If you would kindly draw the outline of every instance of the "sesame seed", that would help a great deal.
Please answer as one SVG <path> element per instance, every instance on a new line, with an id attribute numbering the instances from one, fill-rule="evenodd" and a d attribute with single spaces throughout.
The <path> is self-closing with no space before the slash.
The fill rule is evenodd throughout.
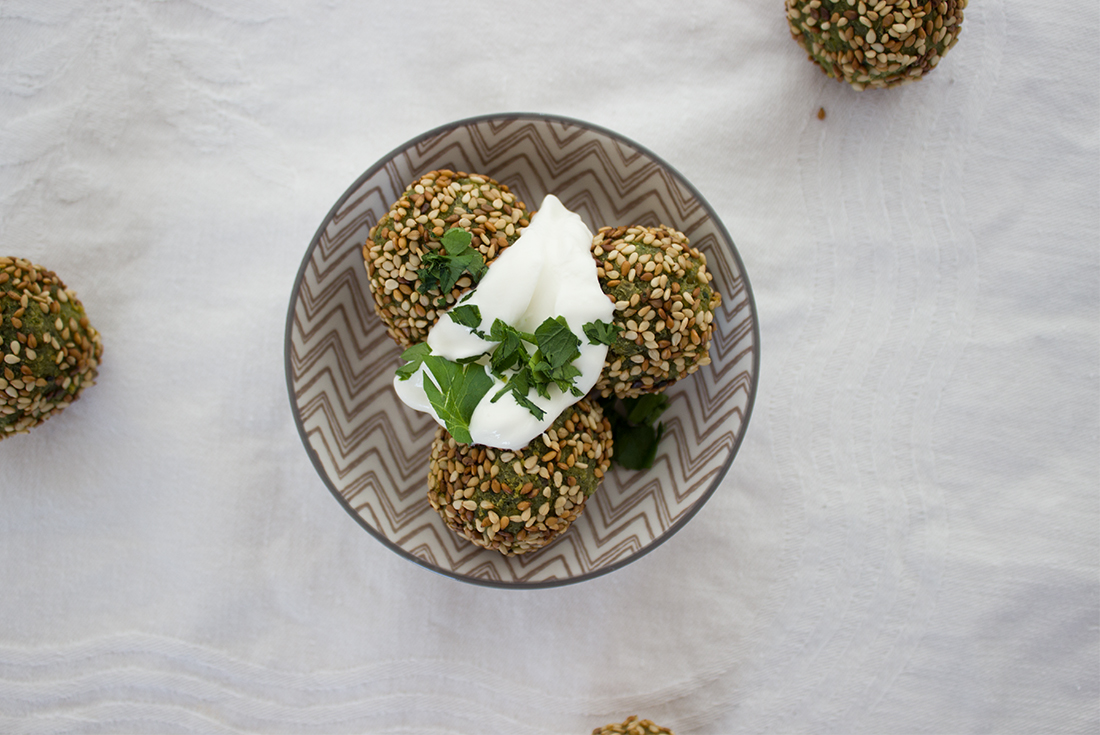
<path id="1" fill-rule="evenodd" d="M 857 10 L 841 13 L 835 4 L 831 15 L 823 7 L 813 8 L 813 0 L 786 0 L 788 22 L 792 36 L 827 75 L 846 82 L 856 89 L 892 87 L 918 79 L 935 66 L 946 51 L 956 43 L 958 33 L 947 33 L 945 29 L 958 27 L 962 22 L 968 0 L 948 0 L 916 6 L 906 1 L 893 4 L 881 2 L 869 6 L 866 2 L 851 3 Z M 855 35 L 848 26 L 854 22 L 861 31 Z"/>

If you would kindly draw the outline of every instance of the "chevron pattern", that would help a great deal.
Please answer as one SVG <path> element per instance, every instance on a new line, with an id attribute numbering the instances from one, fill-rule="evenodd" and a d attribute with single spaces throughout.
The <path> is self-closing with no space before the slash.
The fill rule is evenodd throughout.
<path id="1" fill-rule="evenodd" d="M 685 522 L 718 486 L 745 429 L 757 386 L 758 336 L 752 296 L 729 237 L 709 209 L 678 174 L 630 142 L 575 121 L 522 115 L 466 120 L 415 140 L 367 173 L 345 194 L 306 252 L 288 317 L 286 356 L 292 407 L 302 437 L 324 481 L 361 525 L 390 546 L 429 568 L 469 581 L 500 586 L 549 586 L 591 577 L 626 562 L 663 540 Z M 532 208 L 553 192 L 594 230 L 603 225 L 669 225 L 681 230 L 705 253 L 722 299 L 711 349 L 712 364 L 670 388 L 671 407 L 664 417 L 668 429 L 654 468 L 640 473 L 615 469 L 588 503 L 586 512 L 559 541 L 536 553 L 511 558 L 476 547 L 449 531 L 425 499 L 428 457 L 435 426 L 430 417 L 407 409 L 390 386 L 400 353 L 374 312 L 360 250 L 370 228 L 411 181 L 425 171 L 442 168 L 485 173 L 506 184 Z"/>

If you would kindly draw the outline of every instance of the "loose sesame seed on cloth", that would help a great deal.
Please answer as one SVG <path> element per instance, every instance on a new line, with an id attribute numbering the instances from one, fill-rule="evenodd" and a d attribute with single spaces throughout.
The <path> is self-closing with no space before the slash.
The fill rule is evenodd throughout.
<path id="1" fill-rule="evenodd" d="M 855 89 L 892 87 L 919 79 L 932 69 L 958 40 L 967 0 L 893 0 L 868 1 L 862 0 L 786 0 L 787 16 L 791 34 L 828 76 L 848 83 Z"/>
<path id="2" fill-rule="evenodd" d="M 529 224 L 529 214 L 525 205 L 512 194 L 508 187 L 484 175 L 439 170 L 426 173 L 410 185 L 389 211 L 371 230 L 362 250 L 377 313 L 386 325 L 388 333 L 402 346 L 407 347 L 424 341 L 439 316 L 475 284 L 467 273 L 458 279 L 454 288 L 446 293 L 424 288 L 417 272 L 426 253 L 443 251 L 440 240 L 447 230 L 457 227 L 470 232 L 473 238 L 471 246 L 479 251 L 488 266 L 518 238 L 523 228 Z"/>
<path id="3" fill-rule="evenodd" d="M 709 346 L 713 330 L 714 313 L 722 298 L 712 286 L 713 276 L 707 271 L 705 255 L 692 246 L 683 233 L 662 225 L 658 227 L 602 227 L 594 238 L 592 249 L 601 286 L 615 304 L 614 321 L 621 331 L 608 352 L 604 370 L 595 388 L 604 396 L 632 397 L 664 390 L 670 384 L 710 363 Z"/>
<path id="4" fill-rule="evenodd" d="M 0 257 L 0 440 L 18 433 L 25 433 L 61 411 L 80 396 L 85 387 L 94 383 L 102 353 L 100 334 L 92 327 L 76 294 L 65 286 L 55 273 L 21 258 Z"/>
<path id="5" fill-rule="evenodd" d="M 611 428 L 598 403 L 583 399 L 562 413 L 546 431 L 521 450 L 505 451 L 479 445 L 459 444 L 442 426 L 437 430 L 431 453 L 428 480 L 428 500 L 449 527 L 478 546 L 514 556 L 542 548 L 563 533 L 579 516 L 609 467 L 613 450 Z"/>

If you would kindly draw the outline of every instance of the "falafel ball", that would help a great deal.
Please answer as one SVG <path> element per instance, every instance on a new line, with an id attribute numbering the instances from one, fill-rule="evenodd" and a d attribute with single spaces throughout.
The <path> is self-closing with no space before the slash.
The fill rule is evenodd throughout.
<path id="1" fill-rule="evenodd" d="M 706 270 L 706 256 L 692 246 L 683 233 L 662 225 L 657 227 L 602 227 L 593 239 L 592 252 L 597 262 L 597 274 L 602 288 L 615 303 L 613 321 L 620 331 L 609 348 L 603 372 L 595 388 L 603 396 L 633 397 L 661 391 L 674 382 L 710 363 L 709 348 L 715 313 L 722 296 L 712 287 L 713 276 Z"/>
<path id="2" fill-rule="evenodd" d="M 21 258 L 0 257 L 0 440 L 18 433 L 26 433 L 79 398 L 85 388 L 94 383 L 102 351 L 101 336 L 91 325 L 80 302 L 55 273 Z"/>
<path id="3" fill-rule="evenodd" d="M 849 84 L 856 89 L 892 87 L 920 79 L 935 66 L 957 41 L 968 0 L 941 0 L 922 2 L 918 0 L 892 0 L 888 3 L 870 0 L 786 0 L 787 16 L 791 34 L 826 75 Z"/>
<path id="4" fill-rule="evenodd" d="M 592 735 L 674 735 L 671 730 L 655 725 L 651 720 L 641 720 L 636 716 L 631 716 L 622 723 L 613 723 L 594 730 Z"/>
<path id="5" fill-rule="evenodd" d="M 401 346 L 406 347 L 425 341 L 429 330 L 443 313 L 476 284 L 477 276 L 467 270 L 451 282 L 432 277 L 449 269 L 441 259 L 449 255 L 440 241 L 451 228 L 466 230 L 472 237 L 470 247 L 478 252 L 486 267 L 518 238 L 522 229 L 530 223 L 527 208 L 503 185 L 486 176 L 445 170 L 427 172 L 410 185 L 389 211 L 371 230 L 362 251 L 376 310 L 390 334 Z"/>
<path id="6" fill-rule="evenodd" d="M 611 428 L 597 402 L 583 399 L 564 411 L 547 430 L 521 450 L 509 451 L 478 445 L 459 444 L 442 426 L 437 430 L 431 453 L 428 487 L 428 500 L 449 527 L 475 544 L 511 556 L 540 549 L 558 537 L 577 519 L 609 468 L 613 448 Z"/>

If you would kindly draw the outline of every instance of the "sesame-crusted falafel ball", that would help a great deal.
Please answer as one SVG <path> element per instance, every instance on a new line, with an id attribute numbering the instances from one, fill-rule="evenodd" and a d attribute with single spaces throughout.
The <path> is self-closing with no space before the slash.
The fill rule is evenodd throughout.
<path id="1" fill-rule="evenodd" d="M 547 430 L 521 450 L 507 451 L 479 445 L 458 444 L 442 426 L 437 430 L 431 453 L 427 498 L 449 527 L 478 546 L 511 556 L 540 549 L 558 537 L 575 521 L 608 470 L 612 453 L 611 427 L 598 404 L 583 399 L 564 411 Z"/>
<path id="2" fill-rule="evenodd" d="M 20 258 L 0 257 L 0 440 L 18 433 L 25 433 L 60 411 L 80 396 L 85 387 L 94 383 L 102 350 L 100 335 L 90 324 L 81 303 L 53 272 Z"/>
<path id="3" fill-rule="evenodd" d="M 791 34 L 826 75 L 848 83 L 855 89 L 892 87 L 919 79 L 938 64 L 940 60 L 957 41 L 968 0 L 791 0 L 785 0 Z"/>
<path id="4" fill-rule="evenodd" d="M 473 238 L 470 246 L 480 252 L 487 266 L 518 238 L 521 230 L 530 223 L 526 207 L 503 185 L 484 175 L 439 170 L 427 173 L 411 184 L 383 218 L 372 229 L 362 250 L 376 309 L 391 336 L 404 348 L 425 341 L 428 332 L 440 316 L 476 283 L 469 273 L 464 273 L 446 294 L 423 283 L 417 271 L 422 268 L 421 260 L 427 253 L 446 254 L 440 241 L 446 231 L 456 227 L 470 232 Z"/>
<path id="5" fill-rule="evenodd" d="M 668 385 L 710 363 L 709 346 L 713 330 L 714 313 L 722 298 L 712 285 L 713 277 L 707 270 L 705 255 L 690 245 L 684 234 L 662 225 L 654 228 L 637 226 L 600 228 L 593 241 L 592 250 L 601 287 L 615 303 L 614 322 L 621 330 L 608 351 L 603 372 L 596 386 L 602 396 L 634 397 L 664 390 Z"/>
<path id="6" fill-rule="evenodd" d="M 658 726 L 649 720 L 639 720 L 637 716 L 631 716 L 621 723 L 615 723 L 594 729 L 592 735 L 674 735 L 672 731 L 666 728 Z"/>

